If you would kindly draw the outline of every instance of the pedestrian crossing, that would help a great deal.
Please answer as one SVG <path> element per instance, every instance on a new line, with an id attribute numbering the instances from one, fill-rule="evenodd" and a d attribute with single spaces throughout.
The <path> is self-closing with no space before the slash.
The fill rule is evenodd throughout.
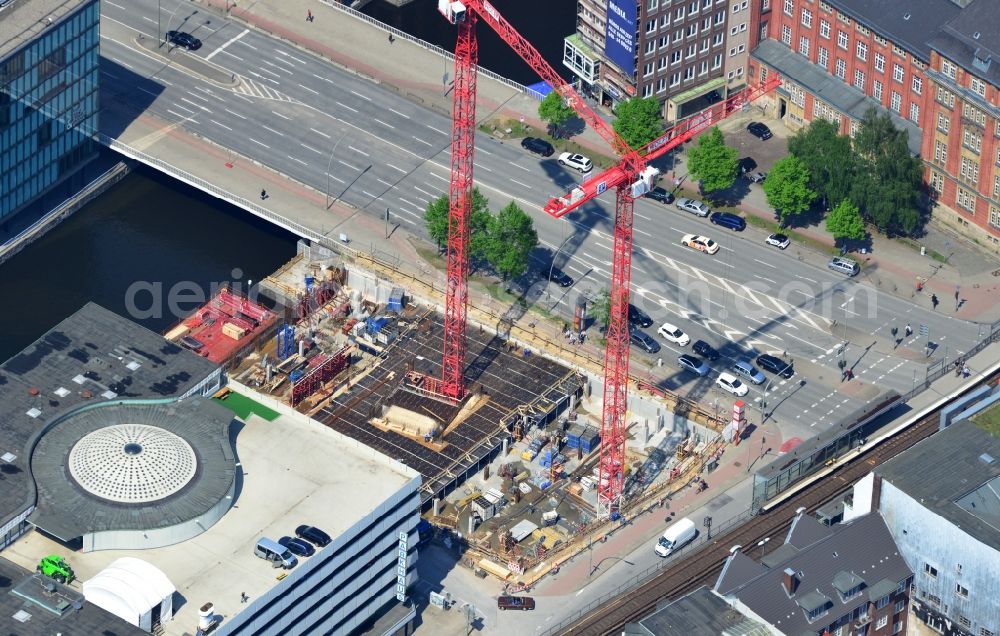
<path id="1" fill-rule="evenodd" d="M 268 87 L 264 82 L 238 75 L 239 82 L 233 90 L 236 93 L 252 97 L 275 100 L 276 101 L 292 102 L 296 100 L 276 89 Z"/>

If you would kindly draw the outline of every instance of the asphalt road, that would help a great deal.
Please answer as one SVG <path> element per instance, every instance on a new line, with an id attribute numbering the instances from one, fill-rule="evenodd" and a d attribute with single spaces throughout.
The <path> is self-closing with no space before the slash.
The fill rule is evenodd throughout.
<path id="1" fill-rule="evenodd" d="M 449 176 L 451 120 L 317 57 L 182 2 L 142 0 L 125 5 L 107 0 L 102 5 L 103 106 L 115 109 L 123 100 L 256 161 L 380 218 L 388 207 L 392 220 L 422 235 L 425 204 L 446 192 Z M 978 339 L 978 327 L 884 293 L 765 245 L 761 231 L 731 232 L 669 206 L 642 199 L 636 203 L 632 286 L 634 302 L 652 316 L 656 326 L 665 320 L 722 350 L 718 368 L 765 351 L 793 359 L 797 374 L 792 380 L 773 382 L 768 402 L 777 420 L 801 424 L 801 434 L 834 421 L 853 403 L 876 396 L 839 392 L 838 358 L 843 357 L 861 382 L 905 392 L 924 374 L 923 339 L 904 341 L 899 352 L 884 344 L 892 326 L 927 324 L 938 353 L 963 351 Z M 533 216 L 545 252 L 538 266 L 547 268 L 550 258 L 577 280 L 571 289 L 535 285 L 531 294 L 551 310 L 570 316 L 578 295 L 592 296 L 607 285 L 610 273 L 612 192 L 584 207 L 567 221 L 549 218 L 540 208 L 549 198 L 563 194 L 583 179 L 578 173 L 523 151 L 516 142 L 503 143 L 480 133 L 476 141 L 476 182 L 495 209 L 514 199 Z M 654 358 L 633 349 L 633 360 L 671 389 L 711 403 L 731 397 L 712 387 L 716 373 L 702 380 L 675 369 L 673 361 L 682 348 L 663 342 L 663 367 L 656 367 Z M 161 30 L 184 29 L 205 42 L 197 52 L 171 51 L 165 45 L 154 55 L 134 44 L 137 33 L 156 39 L 158 4 Z M 186 54 L 205 59 L 242 79 L 236 90 L 224 90 L 172 62 Z M 679 238 L 686 233 L 706 234 L 721 244 L 714 257 L 680 246 Z M 349 227 L 330 226 L 324 233 L 351 232 Z M 762 387 L 752 387 L 751 398 L 759 405 Z M 839 354 L 843 341 L 851 343 Z"/>

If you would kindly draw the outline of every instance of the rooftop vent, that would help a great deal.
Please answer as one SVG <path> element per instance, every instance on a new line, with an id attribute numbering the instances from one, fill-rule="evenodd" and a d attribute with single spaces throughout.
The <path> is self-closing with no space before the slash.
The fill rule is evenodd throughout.
<path id="1" fill-rule="evenodd" d="M 994 464 L 995 460 L 990 454 L 984 453 L 979 456 L 980 461 L 984 462 L 985 464 L 989 465 Z"/>
<path id="2" fill-rule="evenodd" d="M 903 19 L 907 21 L 911 18 L 911 14 L 910 13 L 906 13 L 905 15 L 904 13 Z"/>
<path id="3" fill-rule="evenodd" d="M 10 452 L 6 452 L 2 454 L 4 455 L 0 455 L 0 461 L 7 463 L 12 463 L 16 458 L 18 456 Z"/>
<path id="4" fill-rule="evenodd" d="M 114 399 L 118 394 L 110 390 L 107 390 L 102 393 L 101 394 L 102 397 L 106 399 Z"/>
<path id="5" fill-rule="evenodd" d="M 63 398 L 69 395 L 70 391 L 63 387 L 60 387 L 54 391 L 55 394 L 61 398 Z"/>
<path id="6" fill-rule="evenodd" d="M 22 609 L 21 609 L 12 615 L 13 619 L 21 623 L 25 623 L 31 619 L 32 615 L 28 612 Z"/>
<path id="7" fill-rule="evenodd" d="M 38 409 L 33 407 L 28 411 L 26 413 L 29 417 L 33 418 L 37 418 L 41 415 L 41 411 Z"/>
<path id="8" fill-rule="evenodd" d="M 29 389 L 29 395 L 34 396 L 38 396 L 40 392 L 38 388 L 33 387 Z"/>
<path id="9" fill-rule="evenodd" d="M 86 380 L 85 376 L 78 374 L 73 379 L 74 382 L 78 384 L 84 384 Z"/>
<path id="10" fill-rule="evenodd" d="M 141 364 L 138 362 L 133 360 L 126 364 L 126 366 L 129 370 L 134 371 L 135 371 L 140 368 Z"/>
<path id="11" fill-rule="evenodd" d="M 973 34 L 973 38 L 976 40 L 979 40 L 981 36 L 981 33 L 977 31 Z"/>
<path id="12" fill-rule="evenodd" d="M 90 399 L 94 396 L 93 395 L 92 391 L 88 390 L 83 390 L 80 394 L 83 399 Z"/>

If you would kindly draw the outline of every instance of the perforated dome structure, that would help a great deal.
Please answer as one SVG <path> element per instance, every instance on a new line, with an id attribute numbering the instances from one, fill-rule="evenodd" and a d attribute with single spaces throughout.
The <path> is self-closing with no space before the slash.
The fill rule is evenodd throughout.
<path id="1" fill-rule="evenodd" d="M 164 623 L 172 617 L 172 601 L 176 588 L 162 571 L 148 562 L 132 557 L 121 557 L 95 576 L 83 583 L 83 592 L 87 601 L 92 603 L 142 629 L 150 630 L 155 607 L 159 609 L 159 621 Z"/>

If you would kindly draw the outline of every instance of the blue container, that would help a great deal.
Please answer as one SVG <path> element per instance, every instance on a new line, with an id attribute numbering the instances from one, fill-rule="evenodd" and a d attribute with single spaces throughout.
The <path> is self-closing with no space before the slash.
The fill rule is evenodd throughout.
<path id="1" fill-rule="evenodd" d="M 389 321 L 389 319 L 385 317 L 378 318 L 374 318 L 368 319 L 366 325 L 368 333 L 375 334 L 379 332 Z"/>
<path id="2" fill-rule="evenodd" d="M 552 484 L 551 480 L 546 479 L 539 484 L 539 488 L 542 490 L 549 488 Z"/>
<path id="3" fill-rule="evenodd" d="M 392 288 L 386 307 L 387 311 L 400 313 L 405 306 L 405 298 L 403 288 Z"/>
<path id="4" fill-rule="evenodd" d="M 294 370 L 288 375 L 292 383 L 296 382 L 303 377 L 304 373 L 302 370 Z"/>
<path id="5" fill-rule="evenodd" d="M 566 447 L 575 449 L 579 447 L 580 443 L 580 439 L 577 437 L 572 437 L 567 438 Z"/>
<path id="6" fill-rule="evenodd" d="M 314 277 L 310 276 L 306 276 L 305 279 L 305 283 L 306 291 L 309 292 L 311 291 L 314 284 Z"/>

